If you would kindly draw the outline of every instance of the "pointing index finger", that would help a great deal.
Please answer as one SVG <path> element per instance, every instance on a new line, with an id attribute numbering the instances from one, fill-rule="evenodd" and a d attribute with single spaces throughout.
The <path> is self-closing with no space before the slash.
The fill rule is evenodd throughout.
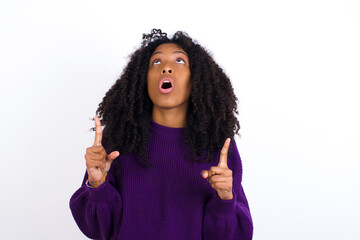
<path id="1" fill-rule="evenodd" d="M 227 162 L 228 151 L 230 144 L 230 138 L 227 138 L 224 144 L 220 154 L 220 158 L 218 166 L 221 167 L 227 168 L 228 167 Z"/>
<path id="2" fill-rule="evenodd" d="M 100 120 L 96 115 L 94 118 L 95 124 L 95 128 L 96 132 L 95 135 L 94 146 L 101 146 L 102 134 L 102 129 Z"/>

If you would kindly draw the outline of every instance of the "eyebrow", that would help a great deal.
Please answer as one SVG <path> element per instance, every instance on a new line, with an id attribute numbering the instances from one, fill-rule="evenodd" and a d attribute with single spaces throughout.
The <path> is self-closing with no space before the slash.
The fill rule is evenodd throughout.
<path id="1" fill-rule="evenodd" d="M 176 50 L 178 51 L 174 51 L 173 53 L 181 53 L 187 56 L 189 55 L 185 52 L 180 50 Z M 155 55 L 156 54 L 161 54 L 164 52 L 158 51 L 154 52 L 151 56 L 151 57 Z"/>

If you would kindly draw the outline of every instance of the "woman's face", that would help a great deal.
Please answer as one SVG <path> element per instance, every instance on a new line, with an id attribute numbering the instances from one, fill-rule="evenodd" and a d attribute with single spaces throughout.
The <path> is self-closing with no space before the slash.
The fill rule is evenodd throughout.
<path id="1" fill-rule="evenodd" d="M 170 109 L 174 108 L 187 109 L 189 99 L 192 86 L 191 79 L 191 75 L 189 65 L 189 60 L 186 52 L 178 45 L 174 43 L 166 43 L 158 46 L 154 51 L 149 62 L 149 67 L 147 75 L 147 81 L 148 93 L 154 108 Z"/>

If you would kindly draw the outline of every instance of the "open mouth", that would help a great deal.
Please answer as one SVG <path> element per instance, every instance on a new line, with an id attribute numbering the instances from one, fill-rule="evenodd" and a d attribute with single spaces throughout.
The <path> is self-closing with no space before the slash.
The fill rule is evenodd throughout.
<path id="1" fill-rule="evenodd" d="M 167 89 L 172 87 L 172 85 L 170 81 L 167 80 L 163 82 L 161 88 L 163 89 Z"/>
<path id="2" fill-rule="evenodd" d="M 174 80 L 168 77 L 161 79 L 159 86 L 159 89 L 161 93 L 169 93 L 173 91 L 174 87 Z"/>

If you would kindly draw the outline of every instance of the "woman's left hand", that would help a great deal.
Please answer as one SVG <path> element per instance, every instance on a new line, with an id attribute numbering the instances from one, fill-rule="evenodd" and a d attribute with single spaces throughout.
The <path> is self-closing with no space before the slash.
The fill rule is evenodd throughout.
<path id="1" fill-rule="evenodd" d="M 216 190 L 219 197 L 224 200 L 230 200 L 233 198 L 232 187 L 233 183 L 232 170 L 228 168 L 227 163 L 227 159 L 228 151 L 230 144 L 230 138 L 227 138 L 224 144 L 220 154 L 220 158 L 218 166 L 214 166 L 209 169 L 211 170 L 203 170 L 201 173 L 202 177 L 207 179 L 211 186 L 213 188 Z"/>

